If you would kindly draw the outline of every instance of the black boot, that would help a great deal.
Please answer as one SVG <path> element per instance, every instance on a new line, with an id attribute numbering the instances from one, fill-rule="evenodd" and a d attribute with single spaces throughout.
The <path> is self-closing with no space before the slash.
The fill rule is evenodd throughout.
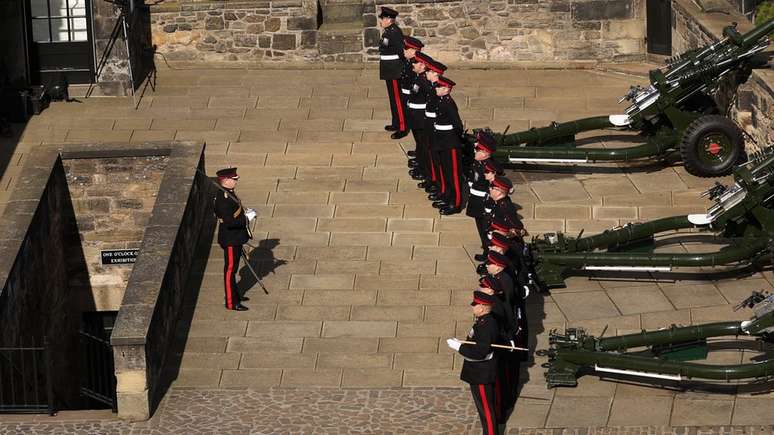
<path id="1" fill-rule="evenodd" d="M 400 139 L 408 135 L 408 130 L 404 131 L 395 131 L 390 137 L 393 139 Z"/>

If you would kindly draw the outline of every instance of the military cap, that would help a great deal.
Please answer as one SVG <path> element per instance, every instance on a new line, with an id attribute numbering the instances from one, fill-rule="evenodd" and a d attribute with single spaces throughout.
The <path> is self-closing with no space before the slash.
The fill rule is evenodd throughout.
<path id="1" fill-rule="evenodd" d="M 502 166 L 499 163 L 492 159 L 487 159 L 484 164 L 484 168 L 485 172 L 491 172 L 499 175 L 504 173 Z"/>
<path id="2" fill-rule="evenodd" d="M 437 85 L 441 87 L 447 87 L 451 89 L 452 88 L 456 85 L 456 83 L 450 79 L 442 76 L 438 78 Z"/>
<path id="3" fill-rule="evenodd" d="M 415 54 L 415 57 L 411 60 L 418 62 L 420 62 L 426 65 L 430 62 L 434 61 L 433 60 L 430 56 L 423 52 L 419 51 Z"/>
<path id="4" fill-rule="evenodd" d="M 498 176 L 491 182 L 490 187 L 492 188 L 496 188 L 504 191 L 509 193 L 513 190 L 513 185 L 511 181 L 507 177 L 503 176 Z"/>
<path id="5" fill-rule="evenodd" d="M 505 235 L 498 233 L 493 233 L 490 241 L 492 245 L 497 246 L 506 250 L 509 249 L 512 245 L 511 241 Z"/>
<path id="6" fill-rule="evenodd" d="M 436 72 L 439 74 L 443 74 L 447 70 L 447 66 L 433 59 L 428 56 L 424 56 L 419 60 L 424 63 L 429 70 Z"/>
<path id="7" fill-rule="evenodd" d="M 395 19 L 398 15 L 399 13 L 395 10 L 391 8 L 382 5 L 380 15 L 379 13 L 379 18 L 390 18 Z"/>
<path id="8" fill-rule="evenodd" d="M 485 293 L 480 291 L 473 291 L 473 301 L 471 302 L 471 306 L 480 305 L 492 305 L 496 302 L 496 297 Z"/>
<path id="9" fill-rule="evenodd" d="M 409 49 L 413 49 L 420 50 L 424 47 L 424 45 L 419 39 L 409 36 L 405 36 L 404 38 L 404 42 L 405 48 Z"/>
<path id="10" fill-rule="evenodd" d="M 476 148 L 487 152 L 491 154 L 496 151 L 496 144 L 495 140 L 492 135 L 485 131 L 479 130 L 476 134 Z"/>
<path id="11" fill-rule="evenodd" d="M 496 293 L 502 293 L 503 289 L 502 283 L 497 279 L 489 275 L 482 277 L 479 281 L 479 288 L 488 288 L 492 290 Z"/>
<path id="12" fill-rule="evenodd" d="M 511 263 L 507 256 L 494 251 L 490 251 L 488 252 L 486 264 L 492 264 L 503 267 L 508 267 Z"/>
<path id="13" fill-rule="evenodd" d="M 506 233 L 510 232 L 509 231 L 523 228 L 523 225 L 504 218 L 500 216 L 496 216 L 490 223 L 490 229 L 494 231 L 500 231 Z"/>
<path id="14" fill-rule="evenodd" d="M 219 170 L 216 173 L 217 177 L 222 179 L 227 178 L 235 179 L 239 179 L 239 177 L 237 173 L 237 168 L 235 167 L 231 167 L 233 168 L 227 168 Z"/>

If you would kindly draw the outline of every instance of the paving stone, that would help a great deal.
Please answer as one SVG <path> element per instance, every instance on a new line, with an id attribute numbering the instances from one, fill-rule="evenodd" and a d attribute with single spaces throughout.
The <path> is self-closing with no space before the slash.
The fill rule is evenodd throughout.
<path id="1" fill-rule="evenodd" d="M 615 306 L 604 292 L 582 292 L 584 293 L 561 294 L 551 296 L 556 302 L 570 321 L 582 320 L 616 316 L 620 314 Z"/>
<path id="2" fill-rule="evenodd" d="M 386 218 L 401 217 L 403 213 L 403 205 L 369 205 L 347 204 L 338 204 L 337 203 L 335 217 L 350 218 L 359 217 L 363 218 L 368 217 L 382 217 Z"/>
<path id="3" fill-rule="evenodd" d="M 187 369 L 234 369 L 238 368 L 240 359 L 240 354 L 236 353 L 203 353 L 185 352 L 182 357 L 180 364 L 181 367 Z"/>
<path id="4" fill-rule="evenodd" d="M 193 353 L 220 353 L 225 352 L 227 341 L 227 337 L 187 337 L 185 343 L 185 351 Z"/>
<path id="5" fill-rule="evenodd" d="M 679 425 L 683 426 L 714 425 L 726 425 L 731 423 L 731 419 L 734 406 L 734 400 L 706 400 L 686 399 L 679 397 L 675 397 L 670 424 L 675 426 Z"/>
<path id="6" fill-rule="evenodd" d="M 377 232 L 384 231 L 386 227 L 386 219 L 380 218 L 319 218 L 317 227 L 318 231 L 341 232 Z"/>
<path id="7" fill-rule="evenodd" d="M 769 411 L 771 408 L 771 398 L 760 399 L 741 397 L 737 397 L 733 411 L 731 424 L 754 425 L 774 425 L 774 415 Z"/>
<path id="8" fill-rule="evenodd" d="M 361 354 L 376 353 L 379 346 L 379 338 L 366 338 L 341 337 L 337 338 L 305 338 L 303 352 L 306 353 L 357 353 Z"/>
<path id="9" fill-rule="evenodd" d="M 415 305 L 449 305 L 449 291 L 423 291 L 401 290 L 380 290 L 377 301 L 378 305 L 398 305 L 410 301 Z"/>
<path id="10" fill-rule="evenodd" d="M 336 306 L 353 305 L 374 305 L 376 302 L 377 294 L 377 290 L 306 290 L 303 299 L 303 305 L 307 306 L 330 305 Z"/>
<path id="11" fill-rule="evenodd" d="M 402 233 L 411 232 L 429 232 L 433 230 L 433 219 L 423 218 L 417 218 L 413 219 L 389 219 L 387 225 L 387 232 L 398 232 Z"/>
<path id="12" fill-rule="evenodd" d="M 607 421 L 610 408 L 611 398 L 603 397 L 556 397 L 553 402 L 551 409 L 546 422 L 546 427 L 552 428 L 573 427 L 604 426 Z"/>
<path id="13" fill-rule="evenodd" d="M 438 337 L 400 337 L 398 338 L 379 338 L 379 347 L 378 349 L 380 353 L 438 353 Z"/>
<path id="14" fill-rule="evenodd" d="M 650 330 L 658 329 L 671 326 L 673 324 L 686 326 L 691 324 L 691 314 L 689 309 L 673 311 L 675 310 L 647 313 L 642 314 L 641 318 L 642 324 L 642 328 Z"/>
<path id="15" fill-rule="evenodd" d="M 297 259 L 324 260 L 336 261 L 337 260 L 366 260 L 366 255 L 367 247 L 363 246 L 326 247 L 305 247 L 303 246 L 298 248 L 295 255 Z"/>
<path id="16" fill-rule="evenodd" d="M 378 246 L 369 246 L 367 256 L 368 260 L 410 260 L 413 251 L 412 247 Z"/>
<path id="17" fill-rule="evenodd" d="M 277 369 L 292 368 L 307 368 L 312 369 L 316 366 L 317 355 L 304 353 L 288 353 L 268 352 L 245 353 L 241 353 L 240 369 L 269 368 Z"/>
<path id="18" fill-rule="evenodd" d="M 393 359 L 392 355 L 380 354 L 369 354 L 327 353 L 323 353 L 318 356 L 317 369 L 324 369 L 338 368 L 361 369 L 378 368 L 387 369 L 392 368 Z"/>
<path id="19" fill-rule="evenodd" d="M 322 337 L 396 337 L 397 322 L 393 321 L 326 321 L 323 326 Z"/>
<path id="20" fill-rule="evenodd" d="M 352 387 L 371 388 L 379 388 L 400 387 L 403 379 L 403 371 L 399 370 L 372 368 L 345 368 L 343 371 L 342 387 L 348 388 Z"/>
<path id="21" fill-rule="evenodd" d="M 357 204 L 359 205 L 364 204 L 387 204 L 390 194 L 386 192 L 332 192 L 330 196 L 330 204 Z"/>
<path id="22" fill-rule="evenodd" d="M 285 337 L 319 337 L 322 325 L 321 321 L 249 321 L 246 337 L 270 337 L 278 335 Z"/>
<path id="23" fill-rule="evenodd" d="M 371 261 L 335 260 L 337 261 L 318 261 L 315 273 L 320 274 L 347 273 L 377 273 L 380 265 L 378 261 L 375 260 Z"/>
<path id="24" fill-rule="evenodd" d="M 341 383 L 341 369 L 321 369 L 317 370 L 299 369 L 285 369 L 283 372 L 281 385 L 284 387 L 338 387 Z"/>
<path id="25" fill-rule="evenodd" d="M 221 337 L 244 336 L 247 326 L 247 321 L 237 320 L 197 320 L 191 324 L 188 335 L 192 337 Z"/>
<path id="26" fill-rule="evenodd" d="M 396 289 L 402 289 L 413 290 L 418 288 L 420 279 L 420 275 L 402 274 L 389 275 L 385 274 L 376 275 L 358 274 L 355 280 L 355 290 L 373 290 Z"/>
<path id="27" fill-rule="evenodd" d="M 282 373 L 282 369 L 271 369 L 259 368 L 257 369 L 224 370 L 222 376 L 220 384 L 220 388 L 235 388 L 244 389 L 248 388 L 263 389 L 279 386 Z"/>
<path id="28" fill-rule="evenodd" d="M 254 352 L 263 352 L 269 349 L 278 352 L 300 352 L 304 339 L 292 337 L 287 338 L 283 337 L 229 337 L 227 352 L 241 352 L 245 353 Z"/>
<path id="29" fill-rule="evenodd" d="M 459 372 L 450 370 L 424 369 L 413 369 L 404 371 L 403 387 L 463 387 L 462 380 L 459 380 Z"/>
<path id="30" fill-rule="evenodd" d="M 659 311 L 672 310 L 673 306 L 660 290 L 659 288 L 649 287 L 632 287 L 630 288 L 620 288 L 607 290 L 608 295 L 621 312 L 623 314 L 632 314 Z"/>
<path id="31" fill-rule="evenodd" d="M 452 369 L 453 361 L 453 355 L 449 354 L 439 354 L 434 352 L 432 353 L 396 353 L 394 367 L 397 369 L 404 369 L 411 370 L 416 369 L 425 370 L 429 369 L 450 370 Z"/>
<path id="32" fill-rule="evenodd" d="M 404 232 L 394 232 L 392 239 L 392 246 L 437 246 L 439 243 L 439 235 L 436 233 L 426 233 Z"/>
<path id="33" fill-rule="evenodd" d="M 345 320 L 349 318 L 350 306 L 313 306 L 305 305 L 303 306 L 279 306 L 276 316 L 277 320 L 300 320 L 304 321 L 311 320 Z"/>
<path id="34" fill-rule="evenodd" d="M 454 335 L 455 329 L 455 322 L 452 320 L 442 320 L 444 321 L 426 322 L 416 322 L 402 321 L 398 322 L 397 337 L 446 337 Z"/>
<path id="35" fill-rule="evenodd" d="M 382 305 L 378 306 L 353 306 L 351 316 L 352 320 L 377 320 L 418 321 L 422 319 L 422 308 L 414 306 L 391 306 Z"/>
<path id="36" fill-rule="evenodd" d="M 727 304 L 725 300 L 714 285 L 709 284 L 699 285 L 687 285 L 683 284 L 671 285 L 660 285 L 664 293 L 667 297 L 677 309 L 698 307 Z"/>
<path id="37" fill-rule="evenodd" d="M 219 386 L 222 371 L 218 369 L 181 368 L 177 374 L 177 376 L 174 381 L 174 387 L 193 387 L 216 388 Z"/>

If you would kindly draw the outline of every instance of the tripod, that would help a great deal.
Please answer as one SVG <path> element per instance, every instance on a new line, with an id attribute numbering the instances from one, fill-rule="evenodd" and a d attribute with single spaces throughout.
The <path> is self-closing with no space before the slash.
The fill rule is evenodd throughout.
<path id="1" fill-rule="evenodd" d="M 134 84 L 132 58 L 128 39 L 129 29 L 129 25 L 127 21 L 127 17 L 132 16 L 134 11 L 132 0 L 104 0 L 118 6 L 119 15 L 113 28 L 107 45 L 101 56 L 100 60 L 97 66 L 94 82 L 90 84 L 86 94 L 86 98 L 90 97 L 94 89 L 94 85 L 99 79 L 109 59 L 117 39 L 121 36 L 124 42 L 127 55 L 127 65 L 131 92 L 135 109 L 137 106 L 136 96 Z"/>

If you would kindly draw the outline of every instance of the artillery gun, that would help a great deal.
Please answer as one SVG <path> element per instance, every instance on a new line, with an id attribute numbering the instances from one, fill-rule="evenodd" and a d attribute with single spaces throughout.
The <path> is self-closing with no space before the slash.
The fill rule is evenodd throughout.
<path id="1" fill-rule="evenodd" d="M 577 163 L 623 161 L 647 158 L 662 158 L 675 151 L 679 151 L 687 171 L 696 176 L 711 177 L 729 174 L 735 164 L 744 160 L 744 142 L 741 130 L 733 121 L 723 116 L 713 97 L 722 83 L 729 83 L 734 87 L 746 81 L 753 67 L 763 64 L 756 55 L 766 49 L 769 43 L 768 35 L 774 31 L 774 20 L 769 20 L 743 35 L 736 30 L 736 22 L 723 30 L 723 39 L 713 44 L 686 52 L 667 60 L 666 67 L 649 71 L 650 86 L 644 87 L 632 87 L 618 102 L 630 101 L 631 105 L 622 114 L 591 117 L 562 123 L 552 122 L 549 126 L 508 134 L 493 134 L 500 144 L 494 155 L 495 159 L 508 163 L 536 162 L 541 163 Z M 640 132 L 645 144 L 618 149 L 580 148 L 575 141 L 575 135 L 582 132 L 606 129 Z M 468 141 L 475 141 L 474 137 L 468 135 Z"/>
<path id="2" fill-rule="evenodd" d="M 717 183 L 702 195 L 713 201 L 706 213 L 674 216 L 641 223 L 630 223 L 592 236 L 575 238 L 561 233 L 548 233 L 534 237 L 528 247 L 532 273 L 541 289 L 563 287 L 566 276 L 584 271 L 645 272 L 667 272 L 676 267 L 697 267 L 748 264 L 759 264 L 763 257 L 770 254 L 774 237 L 774 145 L 750 155 L 750 160 L 734 168 L 734 184 L 727 186 Z M 680 229 L 693 229 L 720 237 L 728 243 L 716 252 L 694 253 L 655 253 L 655 234 Z"/>
<path id="3" fill-rule="evenodd" d="M 605 338 L 590 336 L 581 328 L 569 328 L 562 334 L 553 329 L 549 334 L 549 349 L 537 351 L 538 356 L 548 356 L 548 362 L 542 365 L 547 369 L 545 376 L 549 388 L 560 386 L 577 386 L 577 378 L 582 369 L 592 369 L 601 376 L 624 376 L 681 382 L 686 379 L 719 380 L 767 379 L 774 376 L 774 359 L 745 364 L 719 365 L 689 362 L 706 358 L 709 352 L 707 339 L 726 336 L 751 336 L 764 343 L 774 344 L 774 296 L 754 291 L 752 296 L 741 303 L 737 308 L 748 307 L 755 311 L 751 320 L 712 323 L 683 327 L 672 326 L 664 329 Z"/>

